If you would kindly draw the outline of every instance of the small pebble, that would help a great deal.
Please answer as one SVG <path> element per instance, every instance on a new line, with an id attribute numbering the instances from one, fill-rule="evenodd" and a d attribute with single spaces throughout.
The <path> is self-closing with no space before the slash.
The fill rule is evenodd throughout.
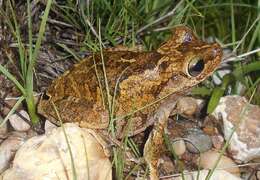
<path id="1" fill-rule="evenodd" d="M 186 142 L 186 146 L 188 150 L 189 151 L 193 153 L 201 153 L 210 150 L 212 146 L 212 142 L 210 136 L 209 136 L 202 131 L 203 130 L 197 129 L 190 129 L 186 132 L 188 133 L 184 136 L 189 142 Z"/>
<path id="2" fill-rule="evenodd" d="M 197 161 L 197 165 L 203 168 L 204 169 L 209 169 L 213 168 L 214 165 L 218 158 L 220 154 L 216 151 L 211 150 L 206 152 L 205 152 L 201 154 L 200 159 L 198 157 Z M 237 176 L 240 176 L 240 171 L 238 167 L 234 161 L 228 157 L 224 155 L 223 154 L 217 166 L 218 169 L 222 169 L 231 173 Z"/>
<path id="3" fill-rule="evenodd" d="M 12 114 L 9 118 L 9 121 L 12 127 L 17 131 L 23 131 L 21 132 L 28 131 L 30 129 L 30 125 L 24 121 L 21 117 L 16 114 Z M 22 116 L 28 120 L 30 120 L 30 118 L 27 112 L 23 110 L 19 111 L 19 112 Z"/>
<path id="4" fill-rule="evenodd" d="M 214 148 L 219 150 L 223 147 L 224 143 L 224 138 L 220 135 L 215 135 L 211 136 L 211 137 L 213 145 Z"/>
<path id="5" fill-rule="evenodd" d="M 204 101 L 199 99 L 197 99 L 190 97 L 182 97 L 177 103 L 176 107 L 176 111 L 180 114 L 186 117 L 193 117 L 200 112 L 200 111 L 204 104 Z"/>
<path id="6" fill-rule="evenodd" d="M 235 176 L 228 172 L 223 170 L 215 170 L 210 179 L 211 180 L 224 180 L 222 179 L 229 180 L 242 180 L 242 179 L 236 176 Z M 185 180 L 205 180 L 209 172 L 208 170 L 203 170 L 199 171 L 199 177 L 198 175 L 198 171 L 192 172 L 191 173 L 185 172 L 186 175 L 184 176 Z M 183 180 L 183 177 L 179 176 L 181 177 L 174 178 L 174 180 Z"/>
<path id="7" fill-rule="evenodd" d="M 180 139 L 178 140 L 177 140 L 172 143 L 172 147 L 174 151 L 176 154 L 176 155 L 180 156 L 185 153 L 186 149 L 185 143 L 184 140 Z"/>

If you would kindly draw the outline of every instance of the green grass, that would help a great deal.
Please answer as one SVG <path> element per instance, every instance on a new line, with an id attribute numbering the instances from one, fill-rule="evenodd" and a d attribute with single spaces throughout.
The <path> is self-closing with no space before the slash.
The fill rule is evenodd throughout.
<path id="1" fill-rule="evenodd" d="M 179 24 L 186 24 L 194 29 L 197 35 L 205 40 L 209 37 L 215 37 L 222 46 L 230 49 L 230 51 L 238 55 L 249 53 L 259 47 L 260 41 L 260 1 L 238 0 L 209 0 L 205 1 L 199 0 L 183 0 L 176 2 L 169 0 L 142 0 L 138 1 L 132 0 L 106 0 L 84 1 L 69 0 L 63 1 L 56 1 L 48 0 L 44 10 L 36 41 L 32 30 L 34 26 L 31 16 L 31 5 L 29 0 L 26 3 L 28 18 L 27 37 L 22 34 L 13 1 L 7 0 L 7 7 L 0 8 L 0 16 L 6 20 L 4 22 L 10 31 L 17 45 L 17 55 L 15 59 L 7 53 L 6 58 L 18 65 L 20 75 L 16 76 L 0 63 L 0 71 L 13 82 L 22 95 L 19 104 L 23 99 L 26 102 L 28 111 L 33 122 L 37 123 L 39 119 L 36 113 L 36 108 L 32 93 L 38 88 L 34 86 L 35 79 L 34 74 L 38 56 L 42 44 L 51 48 L 61 51 L 65 57 L 72 57 L 77 60 L 80 60 L 80 54 L 89 51 L 101 51 L 107 47 L 114 46 L 121 44 L 132 47 L 138 44 L 143 44 L 146 50 L 154 50 L 164 41 L 169 37 L 171 28 Z M 210 80 L 205 81 L 202 86 L 197 87 L 193 90 L 194 94 L 209 99 L 208 112 L 212 112 L 222 96 L 229 94 L 237 94 L 252 98 L 252 103 L 260 104 L 260 97 L 259 93 L 253 94 L 255 88 L 259 86 L 260 68 L 259 59 L 260 55 L 259 51 L 245 60 L 234 56 L 233 60 L 230 64 L 233 73 L 224 76 L 222 85 L 216 85 Z M 50 26 L 55 26 L 48 23 L 48 17 L 50 11 L 50 18 L 61 22 L 70 26 L 72 30 L 77 37 L 75 41 L 76 46 L 66 44 L 62 39 L 57 43 L 48 43 L 43 41 L 46 24 Z M 113 161 L 117 179 L 124 179 L 126 176 L 123 171 L 125 166 L 125 153 L 122 149 L 115 147 L 113 150 L 114 159 Z M 114 101 L 115 97 L 108 102 L 110 115 L 111 124 L 110 128 L 111 132 L 115 132 L 113 123 L 117 120 L 114 117 Z M 134 143 L 130 143 L 131 139 L 126 139 L 122 144 L 136 152 Z M 106 91 L 103 97 L 109 97 L 110 92 L 109 85 L 106 80 Z M 238 91 L 241 84 L 246 91 Z M 133 169 L 137 172 L 142 166 L 138 166 Z M 128 116 L 134 113 L 134 109 L 133 112 L 129 112 Z M 11 15 L 7 15 L 9 11 Z M 106 67 L 103 67 L 104 72 Z"/>
<path id="2" fill-rule="evenodd" d="M 38 37 L 36 41 L 35 46 L 32 41 L 32 32 L 31 9 L 31 4 L 29 0 L 27 0 L 28 25 L 29 46 L 29 50 L 25 48 L 25 46 L 22 40 L 19 24 L 18 24 L 15 10 L 13 8 L 13 3 L 9 0 L 7 1 L 8 8 L 11 12 L 11 19 L 5 13 L 3 9 L 0 9 L 0 14 L 5 18 L 7 24 L 18 44 L 19 57 L 18 58 L 20 68 L 22 76 L 20 82 L 10 73 L 8 71 L 5 67 L 0 64 L 0 72 L 1 72 L 14 83 L 26 101 L 28 111 L 33 124 L 35 125 L 40 122 L 38 116 L 36 113 L 36 105 L 34 101 L 33 93 L 34 87 L 33 88 L 34 80 L 34 68 L 39 50 L 40 50 L 42 39 L 44 35 L 46 23 L 51 5 L 52 0 L 48 0 L 47 3 L 46 8 L 43 15 L 39 30 Z M 7 57 L 11 60 L 10 56 Z M 14 25 L 13 27 L 12 22 Z"/>

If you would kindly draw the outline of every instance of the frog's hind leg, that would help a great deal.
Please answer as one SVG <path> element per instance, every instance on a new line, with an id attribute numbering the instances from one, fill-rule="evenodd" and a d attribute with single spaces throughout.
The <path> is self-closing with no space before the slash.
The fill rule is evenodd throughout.
<path id="1" fill-rule="evenodd" d="M 109 119 L 108 111 L 99 103 L 94 103 L 84 98 L 68 97 L 57 101 L 56 101 L 54 105 L 55 105 L 57 109 L 60 116 L 60 120 L 64 123 L 69 122 L 74 122 L 78 123 L 80 127 L 86 128 L 97 129 L 103 129 L 108 127 Z M 56 112 L 51 110 L 54 108 L 51 106 L 45 106 L 50 109 L 45 109 L 45 110 L 50 112 L 53 119 L 59 119 Z"/>
<path id="2" fill-rule="evenodd" d="M 151 180 L 155 180 L 159 179 L 158 171 L 157 168 L 159 159 L 162 153 L 165 149 L 164 142 L 163 134 L 167 127 L 168 119 L 172 111 L 175 107 L 177 98 L 173 98 L 168 101 L 163 103 L 159 108 L 158 110 L 152 118 L 153 118 L 154 123 L 154 127 L 151 133 L 150 134 L 148 139 L 145 144 L 144 151 L 144 158 L 149 168 L 149 175 Z"/>

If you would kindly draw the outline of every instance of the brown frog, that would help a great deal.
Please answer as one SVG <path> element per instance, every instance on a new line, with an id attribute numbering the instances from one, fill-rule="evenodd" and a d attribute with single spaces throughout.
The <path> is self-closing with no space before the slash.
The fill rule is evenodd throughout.
<path id="1" fill-rule="evenodd" d="M 116 123 L 116 137 L 121 137 L 124 135 L 133 135 L 143 130 L 154 123 L 154 127 L 145 146 L 144 155 L 150 169 L 151 177 L 156 179 L 157 175 L 157 162 L 160 154 L 163 141 L 162 135 L 166 126 L 168 117 L 170 113 L 174 108 L 177 100 L 182 96 L 188 93 L 191 87 L 195 86 L 206 78 L 214 71 L 221 61 L 222 51 L 220 47 L 217 43 L 209 44 L 199 40 L 189 28 L 185 26 L 179 26 L 174 28 L 172 37 L 155 51 L 147 52 L 138 52 L 123 50 L 105 50 L 101 53 L 95 53 L 78 63 L 70 70 L 66 72 L 55 80 L 48 89 L 45 96 L 41 99 L 38 108 L 39 113 L 43 115 L 51 121 L 59 125 L 58 117 L 52 105 L 52 101 L 57 108 L 63 122 L 77 122 L 82 127 L 97 129 L 103 129 L 108 128 L 109 123 Z"/>

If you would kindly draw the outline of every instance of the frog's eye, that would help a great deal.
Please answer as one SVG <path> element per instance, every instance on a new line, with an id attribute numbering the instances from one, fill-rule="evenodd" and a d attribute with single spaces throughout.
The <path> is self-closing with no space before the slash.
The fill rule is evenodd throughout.
<path id="1" fill-rule="evenodd" d="M 194 58 L 189 62 L 188 67 L 188 74 L 193 77 L 195 77 L 201 73 L 203 71 L 204 67 L 204 60 L 200 57 L 196 57 Z"/>

